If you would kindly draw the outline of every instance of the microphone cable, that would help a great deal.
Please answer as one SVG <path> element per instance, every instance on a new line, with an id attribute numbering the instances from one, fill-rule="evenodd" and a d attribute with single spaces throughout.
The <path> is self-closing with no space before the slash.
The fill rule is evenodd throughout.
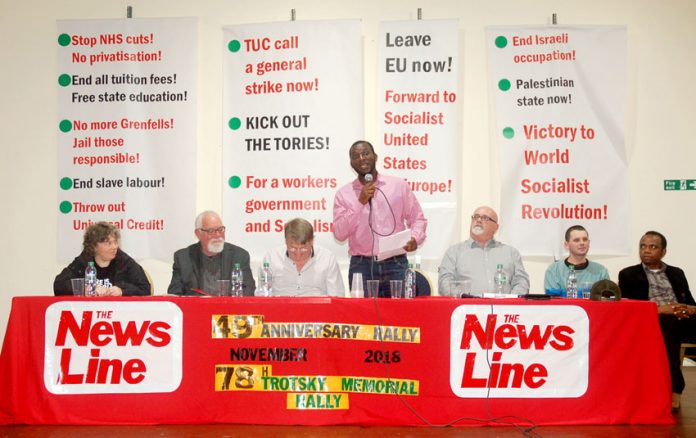
<path id="1" fill-rule="evenodd" d="M 490 370 L 491 366 L 489 354 L 488 342 L 486 342 L 486 360 L 489 370 L 489 374 L 487 382 L 487 392 L 485 400 L 486 414 L 486 418 L 480 418 L 463 416 L 443 424 L 435 424 L 430 421 L 414 408 L 410 404 L 400 393 L 396 392 L 394 394 L 401 403 L 413 414 L 420 420 L 429 427 L 440 428 L 448 427 L 456 424 L 461 421 L 468 420 L 481 423 L 485 425 L 492 423 L 514 427 L 516 429 L 526 437 L 533 438 L 541 438 L 541 435 L 534 430 L 539 426 L 529 419 L 511 415 L 505 415 L 494 417 L 491 416 L 489 404 L 490 396 Z M 379 309 L 378 300 L 373 297 L 377 326 L 382 327 Z M 389 365 L 388 361 L 384 361 L 385 374 L 388 382 L 393 382 L 389 370 Z M 387 351 L 388 347 L 385 345 L 384 340 L 380 337 L 379 344 L 382 351 Z M 494 306 L 490 302 L 490 314 L 494 313 Z M 509 421 L 511 420 L 521 420 L 521 422 Z M 522 423 L 527 423 L 527 425 L 521 424 Z"/>
<path id="2" fill-rule="evenodd" d="M 373 225 L 372 204 L 372 198 L 370 198 L 369 203 L 369 207 L 368 224 L 372 233 L 384 237 L 389 236 L 393 234 L 396 228 L 396 220 L 394 212 L 392 207 L 388 199 L 384 193 L 380 188 L 375 185 L 375 190 L 381 193 L 388 207 L 392 217 L 392 230 L 386 234 L 382 234 L 378 231 L 377 231 Z M 364 179 L 368 182 L 372 182 L 372 174 L 366 174 Z"/>
<path id="3" fill-rule="evenodd" d="M 393 234 L 396 228 L 396 218 L 392 207 L 385 193 L 380 188 L 375 185 L 375 190 L 381 193 L 388 207 L 392 217 L 392 228 L 390 232 L 386 234 L 383 234 L 378 231 L 373 223 L 373 219 L 372 200 L 374 196 L 369 199 L 368 225 L 371 231 L 371 252 L 370 267 L 370 279 L 374 279 L 374 254 L 375 234 L 384 237 L 389 236 Z M 365 181 L 369 183 L 374 181 L 371 173 L 367 173 L 364 177 Z"/>

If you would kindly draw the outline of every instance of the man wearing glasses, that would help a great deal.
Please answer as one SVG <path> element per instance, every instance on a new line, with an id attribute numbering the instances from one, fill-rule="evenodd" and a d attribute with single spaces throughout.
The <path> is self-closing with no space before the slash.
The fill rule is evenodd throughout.
<path id="1" fill-rule="evenodd" d="M 284 227 L 285 244 L 274 248 L 265 255 L 264 261 L 268 261 L 273 273 L 273 296 L 320 296 L 325 295 L 341 297 L 345 297 L 345 289 L 338 263 L 333 252 L 313 244 L 313 226 L 307 221 L 299 217 L 288 222 Z"/>
<path id="2" fill-rule="evenodd" d="M 449 248 L 446 252 L 439 268 L 438 287 L 441 295 L 448 295 L 450 282 L 466 280 L 471 281 L 471 289 L 473 293 L 495 292 L 494 276 L 498 265 L 502 266 L 508 280 L 511 294 L 526 294 L 529 290 L 529 277 L 524 268 L 520 254 L 517 250 L 494 239 L 495 234 L 499 228 L 497 213 L 490 207 L 483 206 L 476 209 L 471 217 L 470 238 Z"/>
<path id="3" fill-rule="evenodd" d="M 250 257 L 248 252 L 241 247 L 225 242 L 225 228 L 219 215 L 213 211 L 206 211 L 198 215 L 195 221 L 195 234 L 199 242 L 175 252 L 172 277 L 168 290 L 168 294 L 185 295 L 195 295 L 206 294 L 215 295 L 218 290 L 217 280 L 230 279 L 232 269 L 238 262 L 243 273 L 244 295 L 252 296 L 255 288 L 255 283 L 250 267 Z"/>

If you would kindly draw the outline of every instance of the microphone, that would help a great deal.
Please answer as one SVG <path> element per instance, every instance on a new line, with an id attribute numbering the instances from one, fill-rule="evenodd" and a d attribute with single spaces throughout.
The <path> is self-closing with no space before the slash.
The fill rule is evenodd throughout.
<path id="1" fill-rule="evenodd" d="M 373 180 L 373 176 L 371 173 L 367 173 L 366 175 L 365 173 L 364 179 L 366 182 L 367 183 L 371 183 Z M 368 201 L 371 208 L 372 202 L 372 196 Z"/>

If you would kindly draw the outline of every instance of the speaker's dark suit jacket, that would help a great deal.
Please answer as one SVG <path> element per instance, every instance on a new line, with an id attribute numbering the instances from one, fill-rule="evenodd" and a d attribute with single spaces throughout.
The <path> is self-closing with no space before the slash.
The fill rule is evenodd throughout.
<path id="1" fill-rule="evenodd" d="M 192 288 L 200 289 L 203 281 L 201 264 L 202 250 L 199 242 L 188 247 L 175 252 L 172 277 L 168 290 L 168 294 L 185 295 L 198 295 Z M 229 280 L 234 263 L 239 263 L 243 273 L 244 285 L 244 295 L 253 296 L 255 288 L 255 283 L 250 267 L 250 257 L 248 252 L 242 248 L 226 242 L 221 255 L 221 277 Z"/>

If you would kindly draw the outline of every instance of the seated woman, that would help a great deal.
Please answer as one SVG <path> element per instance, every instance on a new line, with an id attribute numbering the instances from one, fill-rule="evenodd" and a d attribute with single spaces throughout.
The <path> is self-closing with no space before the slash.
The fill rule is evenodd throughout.
<path id="1" fill-rule="evenodd" d="M 97 285 L 96 290 L 97 296 L 121 296 L 150 295 L 151 285 L 142 267 L 134 260 L 119 248 L 120 232 L 115 226 L 106 222 L 99 222 L 91 225 L 85 230 L 82 253 L 77 257 L 55 278 L 53 287 L 55 295 L 72 295 L 71 278 L 84 278 L 88 262 L 93 261 L 97 270 Z"/>

